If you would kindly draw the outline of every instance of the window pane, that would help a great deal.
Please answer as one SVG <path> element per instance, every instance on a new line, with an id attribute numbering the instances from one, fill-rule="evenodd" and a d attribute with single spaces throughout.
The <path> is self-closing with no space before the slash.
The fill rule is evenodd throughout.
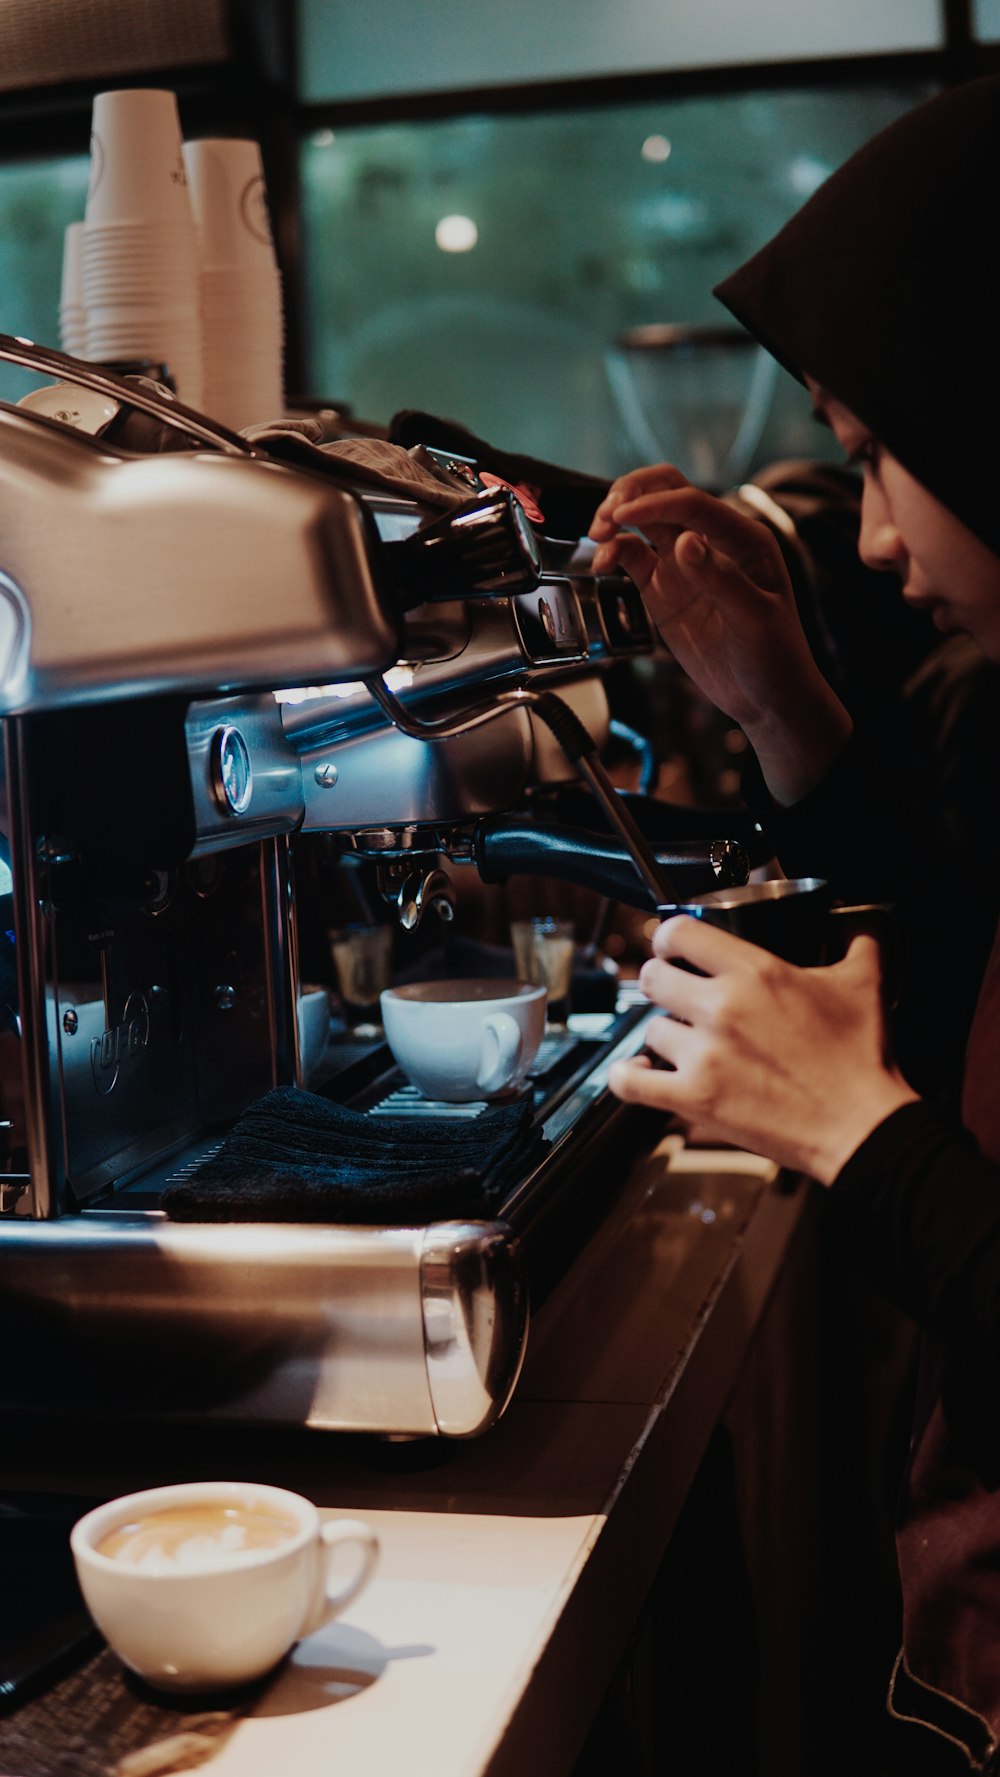
<path id="1" fill-rule="evenodd" d="M 827 174 L 878 129 L 925 96 L 927 88 L 878 86 L 848 91 L 759 93 L 503 118 L 478 116 L 443 122 L 318 132 L 303 148 L 304 227 L 313 395 L 350 402 L 360 418 L 384 423 L 398 408 L 415 407 L 455 418 L 493 443 L 609 475 L 650 456 L 647 396 L 626 385 L 639 360 L 623 364 L 613 344 L 623 330 L 656 323 L 724 322 L 711 287 L 767 239 Z M 769 392 L 770 413 L 757 444 L 758 459 L 828 450 L 797 384 L 782 371 Z"/>
<path id="2" fill-rule="evenodd" d="M 974 0 L 973 9 L 973 30 L 981 42 L 1000 42 L 1000 0 Z"/>
<path id="3" fill-rule="evenodd" d="M 724 25 L 720 28 L 719 8 L 697 0 L 615 0 L 509 0 L 501 12 L 452 0 L 415 5 L 412 0 L 379 0 L 376 7 L 301 0 L 299 88 L 306 100 L 339 99 L 563 79 L 581 76 L 938 48 L 943 42 L 943 0 L 746 0 L 726 0 Z"/>
<path id="4" fill-rule="evenodd" d="M 60 347 L 59 306 L 64 228 L 83 216 L 89 168 L 87 155 L 69 158 L 0 166 L 0 332 L 25 336 L 50 347 Z M 38 380 L 0 362 L 0 399 L 15 401 Z"/>

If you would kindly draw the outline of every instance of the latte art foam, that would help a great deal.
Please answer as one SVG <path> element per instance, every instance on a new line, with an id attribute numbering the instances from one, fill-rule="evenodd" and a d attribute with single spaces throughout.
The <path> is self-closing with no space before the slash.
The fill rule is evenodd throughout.
<path id="1" fill-rule="evenodd" d="M 192 1572 L 212 1569 L 231 1560 L 277 1548 L 297 1535 L 299 1524 L 273 1511 L 207 1503 L 154 1512 L 115 1528 L 97 1546 L 97 1553 L 146 1573 Z"/>

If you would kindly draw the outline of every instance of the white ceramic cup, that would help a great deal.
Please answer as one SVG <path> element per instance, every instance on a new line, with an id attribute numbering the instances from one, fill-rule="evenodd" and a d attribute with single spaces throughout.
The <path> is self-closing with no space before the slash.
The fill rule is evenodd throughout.
<path id="1" fill-rule="evenodd" d="M 508 1094 L 523 1083 L 545 1032 L 546 987 L 509 979 L 469 979 L 405 984 L 385 990 L 380 997 L 385 1036 L 395 1060 L 411 1082 L 432 1099 L 459 1104 Z"/>
<path id="2" fill-rule="evenodd" d="M 324 1523 L 313 1503 L 291 1491 L 252 1483 L 192 1481 L 119 1497 L 89 1512 L 72 1528 L 71 1546 L 82 1594 L 96 1625 L 122 1662 L 152 1685 L 170 1691 L 203 1691 L 247 1683 L 269 1672 L 297 1642 L 339 1613 L 369 1581 L 379 1552 L 375 1531 L 361 1520 L 341 1519 Z M 154 1571 L 99 1552 L 99 1545 L 114 1531 L 156 1513 L 199 1506 L 224 1507 L 269 1513 L 292 1526 L 277 1546 L 240 1551 L 214 1551 L 195 1565 L 166 1564 Z M 343 1543 L 356 1545 L 361 1564 L 338 1592 L 328 1590 L 332 1551 Z"/>

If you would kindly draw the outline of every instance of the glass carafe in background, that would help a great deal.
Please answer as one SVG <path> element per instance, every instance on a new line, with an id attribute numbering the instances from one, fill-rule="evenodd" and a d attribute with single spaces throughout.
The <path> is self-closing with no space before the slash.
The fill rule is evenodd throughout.
<path id="1" fill-rule="evenodd" d="M 778 367 L 775 359 L 743 329 L 732 325 L 678 325 L 658 324 L 634 328 L 620 335 L 606 358 L 608 378 L 637 463 L 670 462 L 698 486 L 719 493 L 742 481 L 748 472 L 770 410 Z"/>

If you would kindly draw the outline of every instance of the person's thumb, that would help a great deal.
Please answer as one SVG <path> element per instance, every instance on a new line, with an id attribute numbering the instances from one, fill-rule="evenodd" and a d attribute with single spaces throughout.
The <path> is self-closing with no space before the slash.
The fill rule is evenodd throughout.
<path id="1" fill-rule="evenodd" d="M 681 533 L 674 544 L 674 560 L 684 576 L 689 580 L 704 579 L 706 575 L 728 583 L 738 582 L 745 587 L 748 583 L 747 576 L 734 560 L 724 552 L 713 547 L 701 533 L 689 530 Z"/>
<path id="2" fill-rule="evenodd" d="M 832 965 L 841 975 L 843 979 L 861 988 L 868 984 L 881 985 L 884 966 L 883 951 L 878 939 L 870 932 L 861 932 L 852 938 L 841 961 Z"/>
<path id="3" fill-rule="evenodd" d="M 702 569 L 710 558 L 711 552 L 706 540 L 701 534 L 693 531 L 684 531 L 675 541 L 674 556 L 678 566 L 684 571 Z"/>

